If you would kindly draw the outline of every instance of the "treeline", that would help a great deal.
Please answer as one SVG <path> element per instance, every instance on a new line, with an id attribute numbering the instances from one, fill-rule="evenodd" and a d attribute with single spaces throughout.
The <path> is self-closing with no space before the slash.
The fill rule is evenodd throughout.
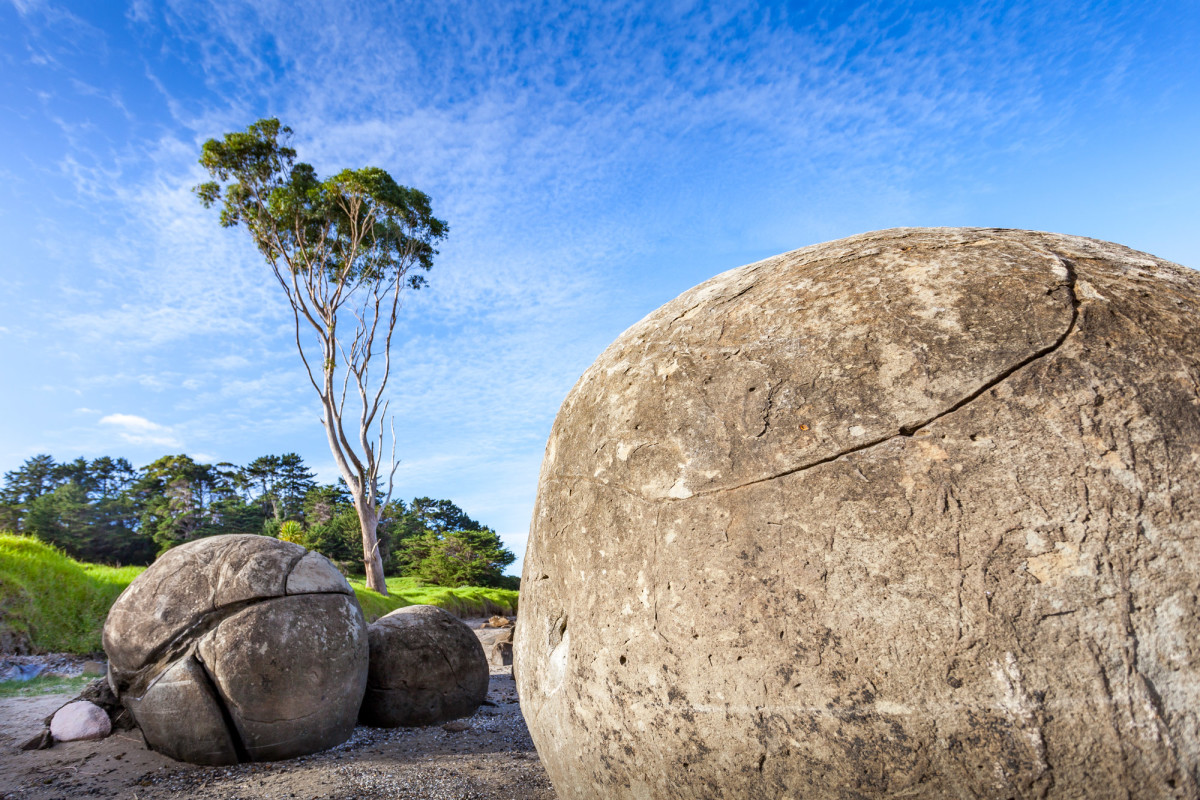
<path id="1" fill-rule="evenodd" d="M 16 470 L 5 473 L 0 494 L 0 528 L 35 535 L 81 561 L 119 565 L 144 565 L 170 547 L 203 537 L 229 533 L 256 533 L 286 539 L 323 553 L 349 573 L 362 573 L 362 543 L 358 520 L 344 483 L 320 485 L 298 454 L 260 456 L 242 467 L 231 463 L 202 464 L 185 455 L 167 455 L 139 469 L 123 458 L 102 457 L 58 463 L 49 455 L 33 456 Z M 501 575 L 516 557 L 503 546 L 495 531 L 473 519 L 451 501 L 419 497 L 407 503 L 395 499 L 384 507 L 378 535 L 387 575 L 411 575 L 444 586 L 477 585 L 516 588 L 517 579 Z"/>

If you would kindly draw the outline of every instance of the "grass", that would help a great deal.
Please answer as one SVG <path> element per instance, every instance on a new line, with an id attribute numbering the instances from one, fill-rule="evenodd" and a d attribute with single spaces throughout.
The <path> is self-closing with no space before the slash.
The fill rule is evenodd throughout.
<path id="1" fill-rule="evenodd" d="M 515 614 L 518 606 L 518 592 L 513 590 L 479 587 L 463 587 L 451 588 L 431 585 L 410 577 L 390 577 L 386 579 L 389 595 L 385 596 L 367 588 L 363 577 L 351 577 L 349 581 L 357 596 L 368 621 L 372 621 L 398 608 L 412 605 L 423 604 L 439 606 L 462 618 Z"/>
<path id="2" fill-rule="evenodd" d="M 0 646 L 6 639 L 24 642 L 34 652 L 101 653 L 101 632 L 109 608 L 123 590 L 145 569 L 141 567 L 116 568 L 75 561 L 53 546 L 34 538 L 0 531 Z M 349 579 L 368 622 L 406 605 L 425 604 L 440 606 L 460 617 L 481 617 L 495 614 L 512 615 L 517 611 L 518 591 L 479 587 L 450 588 L 428 585 L 414 578 L 388 577 L 389 597 L 367 589 L 362 578 Z"/>
<path id="3" fill-rule="evenodd" d="M 139 567 L 116 568 L 77 562 L 58 549 L 35 538 L 0 532 L 0 631 L 42 652 L 96 653 L 102 650 L 100 634 L 108 609 L 123 590 L 144 569 Z"/>
<path id="4" fill-rule="evenodd" d="M 77 694 L 95 678 L 86 676 L 68 677 L 49 675 L 41 675 L 30 680 L 22 681 L 13 680 L 5 681 L 0 681 L 0 698 L 25 697 L 51 693 L 68 693 Z"/>

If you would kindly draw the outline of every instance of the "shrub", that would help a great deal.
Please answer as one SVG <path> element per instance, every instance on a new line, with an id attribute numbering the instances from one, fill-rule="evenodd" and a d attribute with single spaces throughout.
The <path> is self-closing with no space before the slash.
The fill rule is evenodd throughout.
<path id="1" fill-rule="evenodd" d="M 293 520 L 288 520 L 283 522 L 280 526 L 277 537 L 281 540 L 304 546 L 306 535 L 302 525 L 298 522 Z"/>
<path id="2" fill-rule="evenodd" d="M 399 559 L 404 565 L 406 574 L 440 586 L 504 586 L 503 569 L 515 560 L 514 554 L 506 549 L 495 532 L 487 528 L 480 530 L 428 531 L 403 542 Z"/>

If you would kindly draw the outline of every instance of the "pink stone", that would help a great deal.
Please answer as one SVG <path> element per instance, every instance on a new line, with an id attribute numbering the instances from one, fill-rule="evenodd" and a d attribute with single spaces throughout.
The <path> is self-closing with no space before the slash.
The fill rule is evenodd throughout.
<path id="1" fill-rule="evenodd" d="M 50 726 L 51 734 L 56 741 L 92 740 L 105 738 L 111 731 L 111 722 L 105 711 L 90 701 L 74 701 L 60 708 L 53 717 Z"/>

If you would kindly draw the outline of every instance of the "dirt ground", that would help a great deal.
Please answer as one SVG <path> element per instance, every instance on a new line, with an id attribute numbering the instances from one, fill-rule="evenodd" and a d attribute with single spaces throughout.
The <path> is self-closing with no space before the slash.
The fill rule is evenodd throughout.
<path id="1" fill-rule="evenodd" d="M 74 697 L 74 693 L 0 699 L 0 800 L 73 800 L 79 798 L 226 800 L 375 800 L 554 800 L 555 793 L 540 763 L 519 708 L 511 668 L 493 669 L 487 701 L 472 717 L 440 727 L 381 729 L 358 726 L 348 742 L 326 751 L 291 760 L 224 767 L 204 767 L 178 762 L 149 750 L 138 730 L 116 733 L 101 741 L 60 743 L 41 751 L 21 751 L 18 746 L 41 730 L 43 719 Z"/>
<path id="2" fill-rule="evenodd" d="M 377 729 L 359 726 L 347 743 L 317 754 L 285 761 L 222 767 L 203 767 L 177 762 L 147 749 L 139 731 L 121 732 L 97 742 L 58 743 L 48 750 L 23 752 L 17 746 L 40 730 L 44 718 L 73 697 L 70 693 L 0 700 L 0 798 L 16 800 L 69 800 L 86 797 L 143 800 L 186 797 L 190 800 L 230 800 L 380 798 L 401 800 L 552 800 L 556 796 L 541 766 L 521 715 L 511 674 L 493 672 L 487 704 L 481 707 L 460 732 L 439 726 L 411 729 Z"/>

